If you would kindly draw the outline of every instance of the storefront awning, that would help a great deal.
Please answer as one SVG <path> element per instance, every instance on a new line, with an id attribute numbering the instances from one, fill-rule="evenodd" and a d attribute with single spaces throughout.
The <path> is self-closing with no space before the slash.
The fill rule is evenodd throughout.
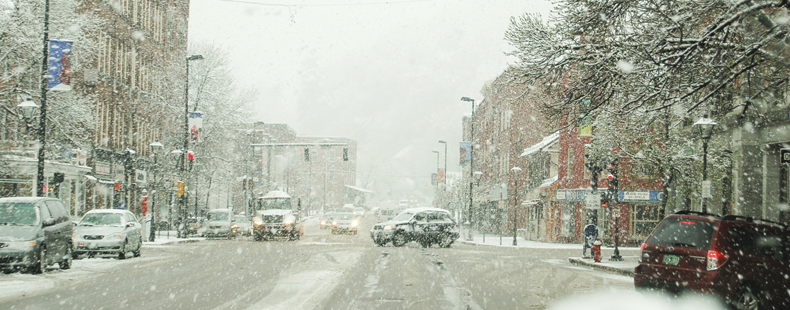
<path id="1" fill-rule="evenodd" d="M 558 139 L 559 137 L 559 131 L 558 131 L 546 137 L 544 137 L 542 141 L 534 145 L 533 145 L 526 149 L 524 151 L 519 157 L 524 157 L 538 152 L 542 150 L 542 149 Z"/>
<path id="2" fill-rule="evenodd" d="M 543 182 L 539 187 L 540 188 L 542 188 L 547 187 L 552 185 L 558 181 L 558 175 L 552 178 L 546 179 Z"/>
<path id="3" fill-rule="evenodd" d="M 538 204 L 539 202 L 538 198 L 533 200 L 529 200 L 522 202 L 521 206 L 533 206 Z"/>

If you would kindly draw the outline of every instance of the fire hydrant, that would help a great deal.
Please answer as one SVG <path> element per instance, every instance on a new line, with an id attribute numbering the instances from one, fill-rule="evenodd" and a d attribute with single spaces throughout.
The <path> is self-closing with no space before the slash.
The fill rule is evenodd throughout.
<path id="1" fill-rule="evenodd" d="M 599 240 L 601 239 L 596 238 L 596 241 L 594 242 L 592 247 L 591 250 L 594 256 L 594 261 L 597 262 L 601 262 L 601 248 L 602 242 Z"/>

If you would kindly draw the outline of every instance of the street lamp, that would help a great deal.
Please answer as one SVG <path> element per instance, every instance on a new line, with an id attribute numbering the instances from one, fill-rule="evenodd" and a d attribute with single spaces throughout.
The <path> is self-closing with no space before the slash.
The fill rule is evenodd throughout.
<path id="1" fill-rule="evenodd" d="M 471 224 L 473 196 L 472 197 L 473 178 L 473 174 L 474 168 L 473 164 L 474 160 L 474 105 L 474 99 L 467 97 L 462 97 L 461 101 L 471 102 L 472 112 L 470 119 L 470 163 L 469 198 L 469 205 L 467 222 L 469 223 L 469 229 L 468 233 L 467 240 L 472 241 L 471 230 Z"/>
<path id="2" fill-rule="evenodd" d="M 702 118 L 697 121 L 693 126 L 698 136 L 702 139 L 703 143 L 703 184 L 707 183 L 707 153 L 708 143 L 712 135 L 712 132 L 717 123 L 711 119 L 710 119 L 706 113 Z M 703 193 L 702 198 L 702 212 L 705 213 L 707 212 L 706 197 Z M 709 192 L 709 184 L 707 184 Z"/>
<path id="3" fill-rule="evenodd" d="M 513 246 L 517 246 L 517 217 L 518 195 L 518 179 L 519 173 L 523 170 L 517 166 L 514 166 L 511 170 L 513 173 L 515 181 L 514 200 L 513 223 Z"/>
<path id="4" fill-rule="evenodd" d="M 196 60 L 202 60 L 203 56 L 199 54 L 188 56 L 185 60 L 186 65 L 185 69 L 185 97 L 184 132 L 184 145 L 183 149 L 184 151 L 188 150 L 189 139 L 190 137 L 190 132 L 188 122 L 189 116 L 189 112 L 188 108 L 189 100 L 188 93 L 189 95 L 189 61 Z M 180 169 L 181 179 L 186 181 L 186 159 L 183 152 L 180 153 L 181 162 Z M 181 203 L 183 212 L 186 212 L 187 206 L 186 191 L 181 198 Z"/>
<path id="5" fill-rule="evenodd" d="M 158 226 L 156 220 L 156 195 L 158 191 L 154 187 L 151 194 L 151 223 L 149 229 L 150 233 L 149 238 L 150 243 L 155 241 L 155 231 Z M 157 186 L 155 175 L 156 170 L 158 169 L 158 165 L 157 158 L 159 153 L 163 150 L 164 146 L 160 142 L 156 141 L 149 144 L 149 148 L 154 159 L 154 168 L 152 171 L 152 181 L 153 187 Z"/>

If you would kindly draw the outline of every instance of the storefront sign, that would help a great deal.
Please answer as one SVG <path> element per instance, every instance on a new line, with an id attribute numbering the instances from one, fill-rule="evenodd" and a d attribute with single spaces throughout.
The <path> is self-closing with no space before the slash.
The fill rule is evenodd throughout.
<path id="1" fill-rule="evenodd" d="M 95 162 L 95 173 L 101 175 L 110 175 L 110 165 L 106 163 L 101 163 L 97 162 L 96 164 Z"/>
<path id="2" fill-rule="evenodd" d="M 663 191 L 628 191 L 624 190 L 619 192 L 619 201 L 650 201 L 657 202 L 662 200 L 663 196 Z"/>
<path id="3" fill-rule="evenodd" d="M 780 149 L 780 163 L 785 164 L 790 164 L 790 149 Z"/>
<path id="4" fill-rule="evenodd" d="M 588 193 L 585 198 L 586 206 L 587 209 L 599 209 L 601 204 L 601 195 L 598 193 Z"/>

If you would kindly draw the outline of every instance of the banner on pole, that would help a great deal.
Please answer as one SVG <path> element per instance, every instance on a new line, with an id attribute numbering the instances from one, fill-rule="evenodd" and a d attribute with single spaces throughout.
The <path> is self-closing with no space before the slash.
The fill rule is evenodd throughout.
<path id="1" fill-rule="evenodd" d="M 63 40 L 50 40 L 49 43 L 48 72 L 48 90 L 57 91 L 69 91 L 73 88 L 70 85 L 70 80 L 72 72 L 70 67 L 69 60 L 71 53 L 72 42 Z"/>
<path id="2" fill-rule="evenodd" d="M 189 112 L 189 120 L 188 124 L 190 133 L 190 142 L 202 142 L 201 136 L 202 132 L 202 123 L 203 113 L 199 111 Z"/>
<path id="3" fill-rule="evenodd" d="M 471 161 L 471 142 L 463 141 L 459 143 L 460 145 L 460 153 L 459 164 L 462 165 L 466 165 L 466 163 Z"/>

